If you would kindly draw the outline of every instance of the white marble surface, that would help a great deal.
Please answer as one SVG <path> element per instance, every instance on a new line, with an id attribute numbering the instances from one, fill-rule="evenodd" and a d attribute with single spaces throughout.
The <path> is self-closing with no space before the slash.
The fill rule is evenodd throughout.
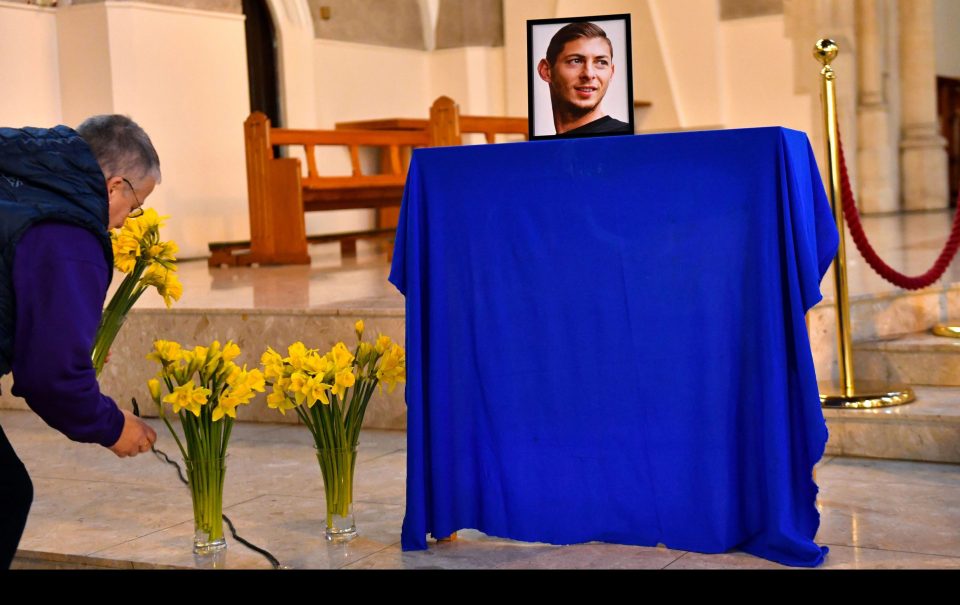
<path id="1" fill-rule="evenodd" d="M 360 537 L 346 545 L 330 545 L 323 539 L 324 507 L 320 476 L 306 429 L 295 425 L 239 424 L 230 448 L 224 509 L 243 537 L 273 552 L 285 567 L 300 569 L 777 569 L 783 566 L 739 552 L 707 555 L 660 547 L 650 548 L 598 543 L 563 546 L 498 539 L 466 528 L 454 542 L 432 543 L 427 551 L 401 552 L 399 542 L 405 495 L 406 436 L 404 432 L 369 430 L 362 435 L 357 474 L 356 516 Z M 21 546 L 24 555 L 14 566 L 25 568 L 120 568 L 213 567 L 212 561 L 195 559 L 190 551 L 192 526 L 189 495 L 172 468 L 149 454 L 121 461 L 100 446 L 71 443 L 26 411 L 0 411 L 0 422 L 33 477 L 36 488 L 35 500 Z M 816 540 L 832 549 L 821 569 L 960 568 L 960 465 L 871 460 L 826 456 L 816 468 L 822 524 Z M 268 561 L 228 536 L 227 556 L 216 564 L 229 569 L 268 569 Z M 169 437 L 160 444 L 170 448 Z"/>

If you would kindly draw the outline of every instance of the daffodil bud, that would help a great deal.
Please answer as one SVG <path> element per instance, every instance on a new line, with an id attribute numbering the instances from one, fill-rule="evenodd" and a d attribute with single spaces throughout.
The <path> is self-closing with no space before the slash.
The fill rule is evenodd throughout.
<path id="1" fill-rule="evenodd" d="M 161 393 L 159 380 L 158 381 L 156 378 L 148 380 L 148 388 L 152 398 L 154 402 L 160 405 L 160 399 Z"/>

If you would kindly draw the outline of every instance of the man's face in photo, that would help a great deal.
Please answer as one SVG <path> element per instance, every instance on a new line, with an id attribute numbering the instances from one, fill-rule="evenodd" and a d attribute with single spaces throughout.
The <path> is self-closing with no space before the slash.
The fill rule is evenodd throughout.
<path id="1" fill-rule="evenodd" d="M 614 72 L 611 47 L 607 40 L 601 37 L 588 38 L 580 37 L 566 43 L 552 67 L 544 59 L 538 68 L 539 76 L 550 85 L 551 95 L 554 104 L 561 103 L 568 112 L 575 114 L 586 114 L 593 110 L 601 103 Z"/>

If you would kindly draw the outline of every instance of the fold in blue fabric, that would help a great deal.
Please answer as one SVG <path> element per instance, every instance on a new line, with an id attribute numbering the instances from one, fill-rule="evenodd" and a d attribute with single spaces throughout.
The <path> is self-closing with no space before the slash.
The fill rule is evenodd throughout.
<path id="1" fill-rule="evenodd" d="M 408 472 L 402 549 L 425 549 L 427 533 L 440 538 L 467 527 L 501 538 L 562 544 L 596 541 L 713 553 L 737 549 L 790 566 L 819 566 L 828 550 L 814 542 L 819 525 L 813 469 L 828 439 L 803 315 L 821 299 L 820 282 L 837 250 L 838 234 L 806 134 L 781 128 L 749 129 L 422 149 L 414 151 L 403 200 L 390 280 L 406 297 Z"/>

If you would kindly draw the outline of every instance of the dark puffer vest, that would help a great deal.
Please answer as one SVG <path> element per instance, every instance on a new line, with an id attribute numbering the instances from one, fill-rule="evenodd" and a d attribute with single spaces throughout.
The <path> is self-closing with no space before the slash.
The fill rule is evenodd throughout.
<path id="1" fill-rule="evenodd" d="M 87 229 L 101 241 L 109 270 L 112 278 L 113 255 L 108 230 L 108 200 L 103 173 L 86 142 L 73 130 L 64 125 L 50 129 L 30 128 L 17 129 L 0 128 L 0 377 L 10 371 L 13 351 L 15 304 L 12 282 L 12 274 L 16 245 L 25 231 L 37 221 L 52 220 L 74 224 Z"/>

